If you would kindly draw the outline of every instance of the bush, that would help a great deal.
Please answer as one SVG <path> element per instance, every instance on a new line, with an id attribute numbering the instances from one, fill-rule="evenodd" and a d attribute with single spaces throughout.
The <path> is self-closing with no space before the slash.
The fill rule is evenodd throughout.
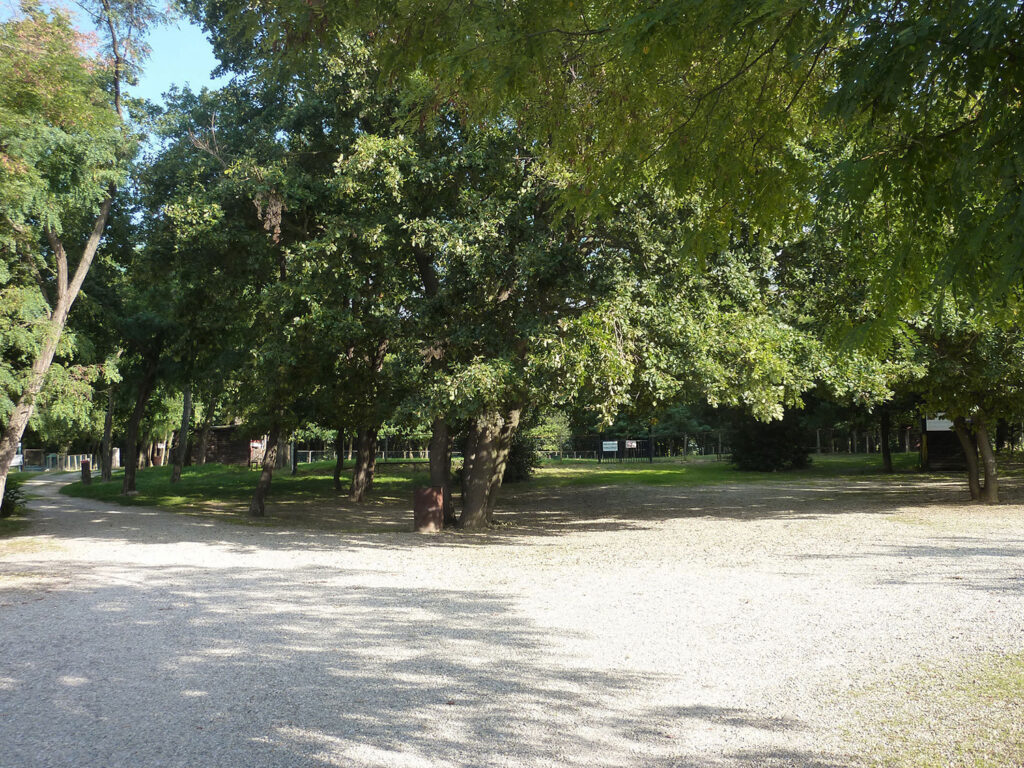
<path id="1" fill-rule="evenodd" d="M 518 431 L 513 438 L 506 464 L 503 477 L 503 483 L 511 483 L 528 480 L 540 465 L 540 457 L 534 439 Z"/>
<path id="2" fill-rule="evenodd" d="M 797 415 L 788 411 L 780 421 L 762 422 L 745 415 L 737 418 L 731 431 L 732 460 L 738 469 L 744 470 L 769 472 L 803 468 L 810 464 L 810 434 Z"/>
<path id="3" fill-rule="evenodd" d="M 0 517 L 9 517 L 19 512 L 25 501 L 24 491 L 21 487 L 23 479 L 13 474 L 8 475 L 8 476 L 2 500 L 0 500 Z"/>

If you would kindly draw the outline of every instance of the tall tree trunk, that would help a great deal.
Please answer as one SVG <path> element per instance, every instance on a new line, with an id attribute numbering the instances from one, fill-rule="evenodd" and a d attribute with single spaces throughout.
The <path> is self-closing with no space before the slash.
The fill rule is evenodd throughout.
<path id="1" fill-rule="evenodd" d="M 175 483 L 180 480 L 188 446 L 188 440 L 192 407 L 192 389 L 189 384 L 184 390 L 182 422 L 178 434 L 176 449 L 174 453 L 172 472 L 170 482 Z"/>
<path id="2" fill-rule="evenodd" d="M 200 429 L 197 449 L 194 458 L 194 463 L 200 466 L 205 465 L 208 451 L 211 432 L 215 417 L 216 404 L 218 396 L 216 391 L 210 394 L 203 407 L 203 420 Z"/>
<path id="3" fill-rule="evenodd" d="M 880 444 L 883 463 L 883 469 L 885 473 L 893 473 L 893 465 L 890 442 L 891 438 L 891 417 L 888 409 L 883 407 L 880 416 Z"/>
<path id="4" fill-rule="evenodd" d="M 271 427 L 266 444 L 266 449 L 263 456 L 260 475 L 249 506 L 248 515 L 252 517 L 265 517 L 265 499 L 270 488 L 274 469 L 277 463 L 277 458 L 281 428 L 276 424 Z"/>
<path id="5" fill-rule="evenodd" d="M 486 527 L 491 520 L 497 491 L 500 486 L 512 436 L 518 423 L 519 409 L 514 409 L 503 415 L 496 411 L 485 413 L 477 419 L 472 428 L 467 443 L 466 464 L 464 470 L 463 508 L 459 523 L 461 527 L 468 529 L 478 529 Z"/>
<path id="6" fill-rule="evenodd" d="M 974 420 L 976 436 L 976 441 L 982 461 L 985 482 L 981 497 L 984 502 L 994 504 L 999 502 L 998 488 L 999 488 L 997 464 L 986 422 L 983 416 L 979 414 Z"/>
<path id="7" fill-rule="evenodd" d="M 954 428 L 964 453 L 967 465 L 969 490 L 972 500 L 980 500 L 982 495 L 979 477 L 979 465 L 977 447 L 973 435 L 967 425 L 965 418 L 961 416 L 954 419 Z"/>
<path id="8" fill-rule="evenodd" d="M 276 454 L 276 462 L 275 469 L 282 469 L 288 464 L 289 454 L 289 445 L 287 437 L 288 436 L 282 435 L 279 437 Z"/>
<path id="9" fill-rule="evenodd" d="M 443 415 L 434 419 L 432 426 L 432 432 L 428 447 L 430 478 L 431 486 L 442 488 L 444 527 L 450 527 L 457 523 L 452 497 L 451 478 L 451 441 L 450 432 L 447 421 Z"/>
<path id="10" fill-rule="evenodd" d="M 362 503 L 366 494 L 372 487 L 373 477 L 375 469 L 377 442 L 377 428 L 371 427 L 363 427 L 358 430 L 358 440 L 350 494 L 350 500 Z"/>
<path id="11" fill-rule="evenodd" d="M 995 451 L 1000 454 L 1004 449 L 1009 439 L 1010 433 L 1009 423 L 1004 417 L 997 420 L 995 440 Z"/>
<path id="12" fill-rule="evenodd" d="M 333 476 L 334 489 L 338 492 L 342 490 L 341 476 L 344 468 L 344 443 L 345 439 L 342 430 L 339 429 L 334 442 L 334 446 L 336 454 L 336 461 Z"/>
<path id="13" fill-rule="evenodd" d="M 147 403 L 155 384 L 157 369 L 157 361 L 152 359 L 147 366 L 140 382 L 135 405 L 127 426 L 125 436 L 125 450 L 123 459 L 124 473 L 122 488 L 122 494 L 127 495 L 136 493 L 136 472 L 139 460 L 139 429 L 144 416 Z"/>
<path id="14" fill-rule="evenodd" d="M 108 391 L 108 399 L 104 422 L 104 430 L 101 445 L 101 480 L 105 482 L 112 480 L 113 449 L 112 436 L 112 427 L 114 403 L 116 387 L 112 385 Z"/>

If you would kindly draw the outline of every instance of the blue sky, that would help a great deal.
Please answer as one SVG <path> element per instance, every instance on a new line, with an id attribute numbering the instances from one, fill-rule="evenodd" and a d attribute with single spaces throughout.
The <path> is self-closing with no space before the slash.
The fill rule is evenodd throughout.
<path id="1" fill-rule="evenodd" d="M 153 30 L 148 38 L 152 51 L 151 57 L 144 67 L 138 86 L 131 89 L 132 94 L 162 103 L 161 95 L 173 85 L 183 86 L 189 84 L 193 90 L 226 82 L 227 77 L 212 81 L 211 71 L 218 64 L 210 45 L 200 28 L 184 20 Z"/>
<path id="2" fill-rule="evenodd" d="M 150 60 L 146 63 L 138 86 L 128 89 L 133 95 L 146 98 L 162 104 L 162 94 L 173 85 L 183 86 L 187 84 L 194 90 L 226 82 L 227 78 L 212 81 L 211 71 L 217 64 L 210 45 L 200 28 L 182 19 L 150 32 L 149 41 L 152 51 Z M 0 21 L 11 17 L 17 10 L 17 0 L 0 0 Z M 74 4 L 52 4 L 74 11 Z"/>

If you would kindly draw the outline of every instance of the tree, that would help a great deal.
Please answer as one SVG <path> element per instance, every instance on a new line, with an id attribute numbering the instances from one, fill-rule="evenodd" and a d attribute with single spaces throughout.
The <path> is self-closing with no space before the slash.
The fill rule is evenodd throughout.
<path id="1" fill-rule="evenodd" d="M 79 40 L 66 15 L 48 15 L 35 6 L 25 5 L 22 17 L 3 24 L 0 33 L 0 76 L 6 85 L 0 99 L 0 242 L 7 264 L 18 264 L 18 270 L 37 282 L 42 314 L 35 326 L 37 347 L 29 370 L 17 377 L 17 401 L 7 418 L 0 444 L 0 493 L 6 480 L 9 464 L 29 420 L 59 344 L 68 316 L 100 245 L 118 184 L 122 183 L 134 141 L 125 127 L 121 84 L 146 54 L 140 36 L 159 17 L 146 2 L 104 0 L 86 8 L 102 26 L 112 63 L 109 69 L 83 54 Z"/>

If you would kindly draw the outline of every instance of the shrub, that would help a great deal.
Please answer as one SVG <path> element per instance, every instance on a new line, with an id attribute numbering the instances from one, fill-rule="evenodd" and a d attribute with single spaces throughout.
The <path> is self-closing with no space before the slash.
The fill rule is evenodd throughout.
<path id="1" fill-rule="evenodd" d="M 797 415 L 787 411 L 782 420 L 767 422 L 761 422 L 747 415 L 739 416 L 734 423 L 731 432 L 732 462 L 741 470 L 770 472 L 807 467 L 810 463 L 810 435 Z"/>
<path id="2" fill-rule="evenodd" d="M 535 469 L 540 466 L 540 457 L 534 439 L 526 434 L 518 432 L 513 437 L 503 476 L 503 483 L 512 483 L 526 480 L 533 475 Z"/>
<path id="3" fill-rule="evenodd" d="M 21 487 L 23 479 L 13 474 L 8 476 L 2 500 L 0 500 L 0 517 L 9 517 L 19 512 L 25 501 L 24 491 Z"/>

